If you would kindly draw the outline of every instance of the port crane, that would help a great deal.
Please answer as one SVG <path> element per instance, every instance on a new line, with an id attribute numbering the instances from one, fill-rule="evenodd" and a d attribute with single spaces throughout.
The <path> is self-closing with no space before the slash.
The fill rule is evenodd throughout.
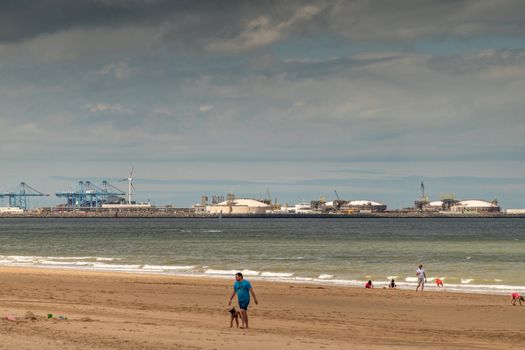
<path id="1" fill-rule="evenodd" d="M 266 191 L 268 198 L 268 203 L 271 209 L 275 209 L 278 208 L 277 197 L 275 197 L 273 203 L 272 202 L 272 197 L 269 189 L 267 188 L 266 187 Z"/>
<path id="2" fill-rule="evenodd" d="M 268 197 L 269 204 L 271 207 L 272 203 L 272 199 L 271 194 L 268 188 L 266 190 Z"/>
<path id="3" fill-rule="evenodd" d="M 112 185 L 107 181 L 103 181 L 101 186 L 98 186 L 89 181 L 79 181 L 78 186 L 61 192 L 55 193 L 57 197 L 66 199 L 66 203 L 65 207 L 68 209 L 79 208 L 95 208 L 100 207 L 103 203 L 118 202 L 120 197 L 125 195 L 125 193 L 116 187 Z"/>
<path id="4" fill-rule="evenodd" d="M 0 194 L 0 198 L 8 198 L 10 207 L 17 207 L 26 210 L 28 209 L 28 197 L 36 197 L 49 196 L 49 194 L 45 194 L 37 190 L 31 186 L 24 182 L 21 182 L 14 191 L 5 192 Z"/>

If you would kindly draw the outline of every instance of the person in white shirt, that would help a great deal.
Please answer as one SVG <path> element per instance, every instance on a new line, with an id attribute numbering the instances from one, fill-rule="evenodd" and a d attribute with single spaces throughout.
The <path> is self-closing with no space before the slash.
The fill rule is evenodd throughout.
<path id="1" fill-rule="evenodd" d="M 416 289 L 416 293 L 418 291 L 421 286 L 421 291 L 422 293 L 424 289 L 424 285 L 427 280 L 425 270 L 423 269 L 423 265 L 419 265 L 419 267 L 416 271 L 416 273 L 418 280 L 418 285 Z"/>

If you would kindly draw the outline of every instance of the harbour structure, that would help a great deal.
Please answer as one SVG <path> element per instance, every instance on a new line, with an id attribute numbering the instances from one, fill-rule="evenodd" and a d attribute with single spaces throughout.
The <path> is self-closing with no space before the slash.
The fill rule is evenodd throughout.
<path id="1" fill-rule="evenodd" d="M 420 208 L 419 210 L 430 212 L 439 212 L 444 210 L 444 204 L 446 203 L 441 200 L 436 200 L 438 201 L 430 201 Z"/>
<path id="2" fill-rule="evenodd" d="M 325 205 L 324 201 L 316 200 L 308 202 L 304 200 L 292 206 L 290 206 L 287 204 L 279 209 L 278 212 L 282 213 L 297 214 L 305 214 L 322 213 L 325 209 Z"/>
<path id="3" fill-rule="evenodd" d="M 102 203 L 101 207 L 108 210 L 113 211 L 117 211 L 126 210 L 130 211 L 137 210 L 148 210 L 154 207 L 149 203 L 137 203 L 132 200 L 133 192 L 135 188 L 133 184 L 133 173 L 134 167 L 131 167 L 129 173 L 128 177 L 120 180 L 121 181 L 127 181 L 128 185 L 128 191 L 126 197 L 128 201 L 124 203 L 121 201 L 117 203 L 111 202 Z"/>
<path id="4" fill-rule="evenodd" d="M 104 180 L 100 186 L 98 186 L 89 181 L 79 181 L 75 187 L 64 190 L 65 191 L 54 193 L 57 197 L 66 199 L 66 203 L 60 207 L 66 210 L 75 210 L 80 209 L 87 210 L 102 207 L 103 204 L 121 204 L 125 202 L 125 199 L 121 196 L 125 196 L 125 193 L 121 190 Z"/>
<path id="5" fill-rule="evenodd" d="M 195 214 L 208 214 L 207 207 L 210 206 L 209 201 L 209 196 L 205 195 L 202 195 L 199 203 L 193 205 L 191 209 L 192 209 Z M 212 206 L 224 201 L 224 196 L 222 195 L 212 195 L 211 198 L 211 204 Z"/>
<path id="6" fill-rule="evenodd" d="M 207 204 L 208 196 L 201 196 L 201 203 L 193 207 L 196 212 L 200 212 L 208 214 L 264 214 L 271 209 L 271 203 L 267 203 L 269 200 L 259 200 L 247 198 L 236 198 L 233 193 L 228 193 L 226 201 L 214 202 L 219 198 L 223 199 L 225 197 L 219 196 L 213 196 L 213 200 L 211 204 Z"/>
<path id="7" fill-rule="evenodd" d="M 387 209 L 387 205 L 380 202 L 375 201 L 371 200 L 352 200 L 349 201 L 341 207 L 341 210 L 351 213 L 355 212 L 360 213 L 368 213 L 385 212 Z"/>
<path id="8" fill-rule="evenodd" d="M 320 200 L 313 200 L 309 202 L 303 199 L 301 202 L 291 205 L 286 204 L 282 206 L 275 207 L 269 212 L 279 214 L 321 214 L 330 212 L 326 204 L 327 204 L 322 197 Z"/>
<path id="9" fill-rule="evenodd" d="M 450 207 L 450 212 L 466 214 L 471 213 L 489 213 L 500 212 L 501 209 L 496 200 L 490 202 L 485 200 L 473 199 L 475 200 L 463 200 L 456 203 Z"/>
<path id="10" fill-rule="evenodd" d="M 451 207 L 455 205 L 461 201 L 457 200 L 453 194 L 442 194 L 439 200 L 433 201 L 429 201 L 423 204 L 420 208 L 416 207 L 416 210 L 420 211 L 429 212 L 451 212 Z"/>
<path id="11" fill-rule="evenodd" d="M 302 202 L 298 203 L 295 204 L 291 212 L 299 214 L 309 214 L 314 212 L 314 210 L 319 211 L 320 206 L 324 205 L 324 201 L 320 200 L 321 201 L 312 201 L 309 203 L 303 200 Z M 319 206 L 315 206 L 317 205 L 314 203 L 319 203 Z"/>
<path id="12" fill-rule="evenodd" d="M 226 201 L 215 204 L 210 205 L 206 207 L 206 212 L 210 214 L 265 214 L 268 209 L 271 206 L 258 200 L 243 198 L 238 199 L 234 199 L 230 201 Z"/>
<path id="13" fill-rule="evenodd" d="M 452 206 L 459 202 L 453 194 L 443 194 L 440 196 L 440 200 L 431 201 L 425 192 L 425 186 L 423 181 L 420 185 L 421 194 L 420 198 L 414 201 L 414 210 L 421 212 L 438 212 L 449 211 Z"/>
<path id="14" fill-rule="evenodd" d="M 102 203 L 101 208 L 104 209 L 117 211 L 122 210 L 134 210 L 149 209 L 153 208 L 152 204 L 148 202 L 149 203 L 139 203 L 133 202 L 131 203 Z"/>
<path id="15" fill-rule="evenodd" d="M 426 196 L 425 191 L 425 186 L 423 180 L 420 185 L 421 195 L 421 197 L 417 200 L 414 203 L 414 208 L 417 210 L 425 210 L 425 206 L 426 208 L 430 203 L 428 196 Z M 434 207 L 435 205 L 437 203 L 434 203 Z"/>
<path id="16" fill-rule="evenodd" d="M 29 202 L 28 199 L 31 197 L 36 197 L 49 196 L 49 194 L 45 194 L 37 190 L 23 181 L 12 191 L 8 191 L 0 194 L 0 198 L 8 198 L 9 207 L 13 208 L 19 208 L 23 210 L 27 210 Z"/>
<path id="17" fill-rule="evenodd" d="M 0 215 L 20 215 L 24 213 L 24 210 L 18 207 L 0 207 Z"/>
<path id="18" fill-rule="evenodd" d="M 370 213 L 385 212 L 387 208 L 387 205 L 377 201 L 363 199 L 357 200 L 344 200 L 339 198 L 337 194 L 336 195 L 338 199 L 332 201 L 326 202 L 323 196 L 318 200 L 311 201 L 310 203 L 304 202 L 296 204 L 295 207 L 286 207 L 290 213 L 315 214 L 316 213 L 321 214 L 326 213 L 341 214 L 364 213 Z"/>
<path id="19" fill-rule="evenodd" d="M 498 204 L 497 200 L 489 201 L 479 199 L 457 200 L 453 194 L 444 194 L 440 196 L 440 200 L 434 201 L 430 201 L 428 197 L 425 193 L 424 183 L 422 181 L 420 186 L 421 192 L 421 196 L 418 200 L 414 201 L 414 210 L 420 212 L 427 212 L 461 214 L 472 214 L 495 213 L 501 212 L 501 209 Z"/>

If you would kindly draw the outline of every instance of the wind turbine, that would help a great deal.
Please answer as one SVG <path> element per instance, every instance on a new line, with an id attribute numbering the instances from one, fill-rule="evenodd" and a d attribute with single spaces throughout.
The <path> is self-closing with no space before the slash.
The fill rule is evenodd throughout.
<path id="1" fill-rule="evenodd" d="M 132 176 L 134 168 L 133 166 L 130 170 L 128 178 L 122 179 L 119 181 L 128 181 L 128 204 L 131 205 L 132 203 L 132 199 L 131 201 L 132 195 L 132 189 L 135 190 L 133 184 L 133 180 Z"/>

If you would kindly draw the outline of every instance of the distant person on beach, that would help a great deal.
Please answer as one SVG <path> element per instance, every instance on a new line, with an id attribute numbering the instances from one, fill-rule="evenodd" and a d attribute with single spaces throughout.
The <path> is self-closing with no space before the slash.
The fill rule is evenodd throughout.
<path id="1" fill-rule="evenodd" d="M 443 281 L 441 279 L 437 278 L 436 278 L 435 282 L 437 287 L 444 287 Z"/>
<path id="2" fill-rule="evenodd" d="M 418 291 L 421 286 L 421 292 L 423 292 L 424 288 L 424 284 L 426 283 L 427 279 L 425 270 L 423 269 L 423 265 L 419 265 L 418 269 L 416 271 L 416 275 L 418 279 L 418 285 L 416 288 L 416 292 Z"/>
<path id="3" fill-rule="evenodd" d="M 371 280 L 370 280 L 365 284 L 365 288 L 370 289 L 374 288 L 374 286 Z"/>
<path id="4" fill-rule="evenodd" d="M 388 288 L 393 288 L 391 289 L 397 288 L 397 284 L 395 283 L 395 279 L 392 279 L 388 286 Z"/>
<path id="5" fill-rule="evenodd" d="M 249 329 L 247 309 L 250 303 L 250 293 L 253 297 L 255 304 L 258 304 L 258 301 L 252 287 L 250 282 L 244 279 L 242 274 L 243 273 L 239 272 L 234 275 L 236 280 L 233 287 L 233 291 L 230 297 L 228 305 L 231 305 L 233 299 L 237 294 L 237 298 L 239 306 L 242 325 L 240 328 Z"/>
<path id="6" fill-rule="evenodd" d="M 524 301 L 525 301 L 524 297 L 519 294 L 519 293 L 516 292 L 511 294 L 511 301 L 512 305 L 515 305 L 517 301 L 519 302 L 520 306 L 522 305 L 521 302 Z"/>

